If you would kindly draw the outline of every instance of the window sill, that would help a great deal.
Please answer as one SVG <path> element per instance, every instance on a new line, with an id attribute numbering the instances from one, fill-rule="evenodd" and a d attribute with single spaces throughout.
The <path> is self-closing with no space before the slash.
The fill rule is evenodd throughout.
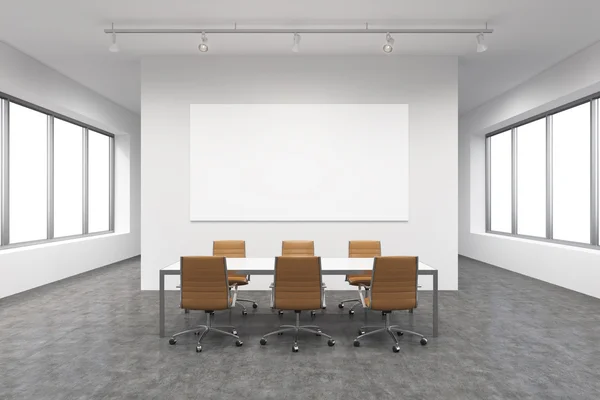
<path id="1" fill-rule="evenodd" d="M 27 244 L 27 243 L 11 245 L 0 248 L 0 255 L 5 254 L 15 253 L 46 248 L 51 247 L 90 241 L 100 239 L 104 239 L 128 234 L 131 232 L 107 232 L 105 233 L 93 234 L 79 237 L 60 239 L 38 243 Z"/>
<path id="2" fill-rule="evenodd" d="M 592 254 L 600 254 L 600 247 L 596 246 L 581 244 L 568 244 L 541 239 L 529 238 L 486 232 L 472 232 L 471 234 L 487 238 L 492 238 L 502 240 L 506 240 L 519 242 L 532 245 L 536 245 L 550 247 L 567 250 L 582 252 Z"/>

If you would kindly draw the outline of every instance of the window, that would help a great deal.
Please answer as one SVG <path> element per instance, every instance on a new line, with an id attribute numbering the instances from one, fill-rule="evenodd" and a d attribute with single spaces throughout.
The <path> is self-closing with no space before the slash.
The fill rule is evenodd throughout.
<path id="1" fill-rule="evenodd" d="M 497 133 L 489 134 L 486 139 L 486 158 L 488 196 L 486 226 L 487 232 L 519 235 L 569 244 L 598 247 L 600 239 L 599 183 L 600 175 L 600 123 L 596 122 L 600 117 L 600 93 L 566 107 L 546 113 Z"/>
<path id="2" fill-rule="evenodd" d="M 542 237 L 546 237 L 546 119 L 544 118 L 519 127 L 517 129 L 517 234 Z"/>
<path id="3" fill-rule="evenodd" d="M 511 161 L 511 152 L 512 146 L 511 135 L 511 131 L 506 131 L 490 138 L 490 147 L 491 189 L 490 197 L 491 217 L 491 230 L 499 232 L 511 232 L 511 205 L 512 201 L 511 176 L 512 172 Z"/>
<path id="4" fill-rule="evenodd" d="M 590 243 L 590 110 L 590 104 L 587 103 L 553 115 L 553 226 L 554 238 L 564 240 L 583 243 Z"/>
<path id="5" fill-rule="evenodd" d="M 114 196 L 113 183 L 114 159 L 113 155 L 114 139 L 112 135 L 4 94 L 0 93 L 0 176 L 3 187 L 0 204 L 0 249 L 9 247 L 90 234 L 110 232 L 114 225 Z"/>
<path id="6" fill-rule="evenodd" d="M 74 124 L 55 118 L 54 123 L 54 238 L 83 234 L 83 128 Z"/>
<path id="7" fill-rule="evenodd" d="M 39 240 L 47 238 L 47 123 L 47 116 L 39 112 L 11 103 L 9 107 L 9 189 L 9 233 L 10 243 L 16 243 Z"/>
<path id="8" fill-rule="evenodd" d="M 89 190 L 89 233 L 96 232 L 107 231 L 109 227 L 110 177 L 110 138 L 104 135 L 90 130 L 89 133 Z"/>

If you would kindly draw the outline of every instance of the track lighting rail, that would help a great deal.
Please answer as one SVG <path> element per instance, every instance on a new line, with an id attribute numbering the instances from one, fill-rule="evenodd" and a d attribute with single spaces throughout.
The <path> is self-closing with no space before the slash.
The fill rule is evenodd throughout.
<path id="1" fill-rule="evenodd" d="M 389 33 L 394 34 L 468 34 L 493 33 L 493 29 L 464 29 L 460 28 L 406 29 L 326 29 L 292 29 L 287 28 L 283 29 L 113 29 L 105 29 L 104 32 L 108 34 L 203 34 L 287 34 L 385 34 Z"/>

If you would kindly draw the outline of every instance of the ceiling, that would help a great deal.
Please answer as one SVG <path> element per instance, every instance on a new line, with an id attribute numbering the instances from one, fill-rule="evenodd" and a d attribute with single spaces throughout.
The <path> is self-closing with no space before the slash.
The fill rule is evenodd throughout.
<path id="1" fill-rule="evenodd" d="M 102 31 L 112 23 L 121 28 L 231 28 L 236 21 L 238 28 L 279 28 L 283 27 L 324 28 L 363 28 L 366 21 L 372 28 L 437 27 L 483 27 L 486 21 L 495 32 L 485 37 L 490 49 L 484 53 L 475 53 L 475 35 L 395 35 L 396 43 L 392 55 L 383 54 L 384 35 L 303 35 L 300 55 L 326 54 L 387 56 L 410 55 L 455 55 L 459 57 L 459 111 L 463 113 L 473 109 L 600 39 L 600 2 L 596 0 L 339 0 L 224 0 L 216 1 L 194 0 L 112 0 L 92 1 L 70 0 L 0 0 L 0 39 L 136 113 L 140 111 L 140 58 L 152 55 L 191 55 L 199 57 L 239 54 L 262 54 L 299 56 L 291 52 L 292 35 L 209 35 L 210 52 L 202 54 L 197 51 L 199 35 L 118 35 L 121 52 L 114 54 L 107 51 L 111 38 Z"/>

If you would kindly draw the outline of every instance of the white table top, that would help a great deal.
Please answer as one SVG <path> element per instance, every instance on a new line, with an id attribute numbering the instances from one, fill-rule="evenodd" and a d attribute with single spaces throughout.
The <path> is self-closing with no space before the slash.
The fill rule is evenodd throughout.
<path id="1" fill-rule="evenodd" d="M 362 271 L 371 271 L 373 266 L 374 258 L 329 258 L 321 257 L 322 275 L 343 275 L 350 274 Z M 227 258 L 226 261 L 228 270 L 244 274 L 259 275 L 272 275 L 274 271 L 275 257 L 269 258 Z M 420 273 L 431 271 L 437 270 L 421 262 L 418 267 Z M 179 261 L 162 268 L 162 270 L 180 270 L 180 263 Z"/>

